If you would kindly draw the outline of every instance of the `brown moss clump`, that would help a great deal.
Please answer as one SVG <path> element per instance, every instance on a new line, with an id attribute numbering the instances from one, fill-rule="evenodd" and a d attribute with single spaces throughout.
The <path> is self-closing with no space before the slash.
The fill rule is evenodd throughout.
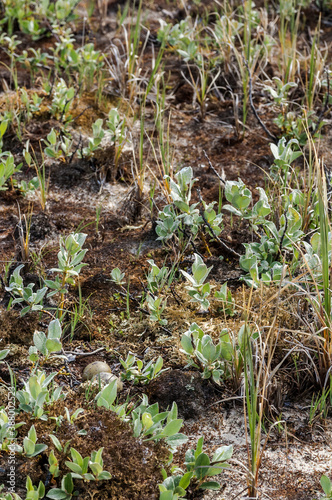
<path id="1" fill-rule="evenodd" d="M 0 350 L 4 346 L 9 343 L 28 346 L 33 344 L 33 335 L 38 326 L 38 313 L 30 313 L 22 318 L 18 311 L 11 310 L 9 311 L 3 311 L 0 315 L 0 329 L 1 333 Z"/>
<path id="2" fill-rule="evenodd" d="M 30 421 L 26 418 L 21 418 L 28 424 L 19 429 L 19 434 L 23 437 L 33 423 L 35 426 L 39 443 L 44 443 L 48 445 L 47 452 L 33 459 L 25 458 L 19 469 L 25 472 L 22 476 L 22 484 L 17 484 L 17 488 L 24 487 L 26 476 L 30 475 L 34 483 L 47 480 L 47 458 L 52 448 L 59 461 L 61 476 L 52 482 L 53 486 L 60 487 L 61 477 L 69 471 L 65 463 L 70 455 L 70 447 L 75 448 L 83 457 L 90 456 L 91 452 L 103 447 L 104 470 L 110 471 L 112 477 L 110 481 L 88 482 L 75 480 L 75 487 L 79 492 L 79 499 L 89 499 L 93 496 L 95 500 L 109 498 L 121 500 L 138 500 L 158 498 L 158 484 L 162 482 L 161 471 L 169 457 L 169 451 L 163 443 L 147 442 L 133 436 L 133 431 L 129 424 L 120 420 L 115 413 L 102 408 L 94 408 L 85 410 L 73 423 L 63 420 L 61 426 L 57 428 L 54 420 L 49 418 L 46 422 L 39 420 Z M 49 416 L 65 415 L 64 406 L 68 407 L 71 415 L 78 406 L 87 407 L 82 400 L 78 401 L 70 397 L 65 401 L 58 401 L 50 410 Z M 70 445 L 66 454 L 57 452 L 49 436 L 51 432 L 55 434 L 63 447 L 70 439 Z M 86 430 L 86 435 L 78 435 L 78 430 Z"/>

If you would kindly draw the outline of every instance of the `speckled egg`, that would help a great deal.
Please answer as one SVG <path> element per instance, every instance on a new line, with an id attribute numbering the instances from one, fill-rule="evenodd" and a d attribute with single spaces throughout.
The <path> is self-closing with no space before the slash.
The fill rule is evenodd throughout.
<path id="1" fill-rule="evenodd" d="M 92 380 L 93 382 L 95 381 L 100 382 L 102 386 L 109 384 L 115 379 L 117 380 L 117 390 L 118 392 L 122 390 L 123 388 L 123 384 L 121 380 L 113 374 L 108 372 L 101 372 L 93 376 Z"/>
<path id="2" fill-rule="evenodd" d="M 94 376 L 102 372 L 107 373 L 111 373 L 111 369 L 108 365 L 107 363 L 100 361 L 94 361 L 86 366 L 83 372 L 83 373 L 82 377 L 84 381 L 88 380 L 92 380 Z"/>

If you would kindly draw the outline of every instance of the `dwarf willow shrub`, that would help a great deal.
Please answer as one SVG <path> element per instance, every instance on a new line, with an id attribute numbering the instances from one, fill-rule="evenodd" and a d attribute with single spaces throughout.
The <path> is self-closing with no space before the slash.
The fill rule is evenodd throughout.
<path id="1" fill-rule="evenodd" d="M 205 225 L 204 219 L 208 221 L 210 227 L 206 228 L 211 237 L 214 237 L 209 228 L 211 228 L 215 235 L 219 235 L 222 229 L 222 214 L 217 214 L 213 208 L 215 202 L 207 204 L 202 200 L 203 208 L 203 217 L 198 207 L 200 203 L 191 203 L 192 188 L 197 179 L 193 178 L 193 171 L 191 167 L 185 167 L 175 174 L 175 179 L 165 175 L 165 181 L 169 187 L 170 193 L 173 203 L 165 206 L 163 210 L 159 212 L 156 224 L 156 232 L 158 236 L 157 240 L 166 242 L 174 237 L 183 249 L 189 237 L 195 240 L 199 232 Z"/>
<path id="2" fill-rule="evenodd" d="M 231 204 L 225 204 L 223 208 L 236 215 L 248 221 L 259 238 L 258 242 L 244 243 L 245 254 L 240 257 L 240 266 L 248 273 L 243 279 L 248 285 L 257 288 L 261 280 L 266 284 L 281 281 L 284 272 L 284 268 L 281 262 L 284 251 L 288 252 L 290 262 L 294 257 L 297 264 L 298 258 L 295 245 L 301 242 L 304 234 L 301 228 L 303 223 L 301 215 L 294 207 L 289 196 L 283 196 L 284 212 L 280 217 L 278 226 L 269 217 L 272 213 L 271 207 L 264 189 L 258 188 L 260 196 L 259 200 L 253 207 L 249 208 L 252 203 L 252 193 L 240 179 L 236 181 L 227 181 L 225 188 L 225 197 Z"/>
<path id="3" fill-rule="evenodd" d="M 21 309 L 20 315 L 23 316 L 31 311 L 44 311 L 44 306 L 43 301 L 45 297 L 51 297 L 58 294 L 60 300 L 58 310 L 59 319 L 62 319 L 65 301 L 65 296 L 68 292 L 68 285 L 73 285 L 81 270 L 86 264 L 82 263 L 87 250 L 82 248 L 87 235 L 83 233 L 73 233 L 65 237 L 60 238 L 60 250 L 58 253 L 58 267 L 50 270 L 58 275 L 52 280 L 48 279 L 44 280 L 45 286 L 33 293 L 34 283 L 24 286 L 24 282 L 20 272 L 24 265 L 20 265 L 15 269 L 10 277 L 9 286 L 4 288 L 12 295 L 11 305 L 20 304 L 25 307 Z"/>
<path id="4" fill-rule="evenodd" d="M 0 190 L 7 190 L 7 184 L 9 180 L 15 173 L 19 172 L 22 166 L 22 163 L 16 166 L 14 160 L 14 158 L 12 154 L 8 152 L 0 153 L 1 158 L 0 159 Z"/>
<path id="5" fill-rule="evenodd" d="M 177 472 L 168 478 L 165 470 L 162 471 L 164 479 L 163 483 L 159 485 L 160 495 L 159 500 L 174 500 L 185 497 L 187 489 L 191 483 L 194 489 L 211 490 L 219 490 L 221 486 L 217 481 L 210 481 L 210 477 L 220 474 L 230 466 L 226 461 L 232 457 L 233 451 L 232 445 L 228 446 L 223 446 L 217 449 L 211 459 L 203 450 L 203 437 L 199 437 L 197 444 L 196 449 L 189 449 L 185 455 L 185 463 L 186 471 L 176 468 L 172 468 L 172 472 Z"/>
<path id="6" fill-rule="evenodd" d="M 47 415 L 44 410 L 44 405 L 49 405 L 59 400 L 62 396 L 62 387 L 56 386 L 52 383 L 57 374 L 56 371 L 48 375 L 43 371 L 37 369 L 37 373 L 31 375 L 28 380 L 24 382 L 24 388 L 16 392 L 16 397 L 19 402 L 19 409 L 27 413 L 31 413 L 33 417 L 43 420 L 47 420 Z"/>
<path id="7" fill-rule="evenodd" d="M 210 335 L 206 335 L 196 323 L 192 323 L 188 331 L 183 334 L 181 340 L 182 352 L 186 354 L 189 366 L 193 366 L 198 369 L 203 370 L 202 378 L 206 379 L 210 378 L 219 385 L 226 372 L 226 361 L 232 360 L 232 345 L 228 335 L 227 330 L 223 330 L 220 335 L 220 341 L 215 345 Z"/>
<path id="8" fill-rule="evenodd" d="M 192 268 L 192 273 L 191 275 L 185 271 L 181 270 L 181 272 L 186 279 L 189 284 L 186 288 L 190 297 L 192 302 L 196 302 L 200 304 L 203 310 L 208 310 L 210 303 L 207 298 L 210 294 L 210 284 L 204 282 L 212 269 L 212 265 L 209 269 L 198 254 L 194 254 L 195 259 Z"/>

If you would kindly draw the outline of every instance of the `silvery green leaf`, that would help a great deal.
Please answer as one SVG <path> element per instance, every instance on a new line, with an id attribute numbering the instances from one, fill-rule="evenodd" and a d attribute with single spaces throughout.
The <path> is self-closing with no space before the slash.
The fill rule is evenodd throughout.
<path id="1" fill-rule="evenodd" d="M 5 349 L 5 350 L 0 351 L 0 361 L 6 358 L 6 357 L 10 351 L 9 349 Z"/>
<path id="2" fill-rule="evenodd" d="M 220 382 L 221 376 L 223 372 L 220 370 L 213 370 L 212 373 L 212 377 L 213 381 L 219 385 L 220 385 Z"/>
<path id="3" fill-rule="evenodd" d="M 16 396 L 18 400 L 21 405 L 30 403 L 29 402 L 29 398 L 30 400 L 29 393 L 26 391 L 21 390 L 16 392 Z"/>
<path id="4" fill-rule="evenodd" d="M 23 444 L 24 450 L 27 455 L 28 456 L 32 456 L 32 455 L 34 452 L 35 448 L 35 444 L 32 440 L 27 437 L 25 437 L 23 441 Z"/>
<path id="5" fill-rule="evenodd" d="M 107 471 L 102 471 L 98 476 L 98 480 L 110 480 L 112 477 L 112 475 Z"/>
<path id="6" fill-rule="evenodd" d="M 49 352 L 49 353 L 62 351 L 61 350 L 62 348 L 62 345 L 60 341 L 56 339 L 47 339 L 46 342 L 46 347 Z"/>
<path id="7" fill-rule="evenodd" d="M 46 355 L 47 351 L 46 350 L 46 337 L 44 333 L 44 332 L 39 331 L 35 331 L 33 338 L 34 344 L 37 349 L 44 355 Z"/>
<path id="8" fill-rule="evenodd" d="M 332 483 L 330 479 L 325 475 L 322 475 L 321 480 L 320 478 L 320 483 L 324 492 L 326 496 L 331 496 L 332 494 Z"/>
<path id="9" fill-rule="evenodd" d="M 84 465 L 83 462 L 83 458 L 81 455 L 76 449 L 72 448 L 70 449 L 71 457 L 74 463 L 78 464 L 82 469 Z"/>
<path id="10" fill-rule="evenodd" d="M 82 470 L 80 465 L 76 463 L 68 461 L 65 462 L 65 463 L 68 468 L 73 472 L 76 474 L 81 474 Z M 73 474 L 73 477 L 77 477 L 79 476 L 74 476 Z M 81 476 L 78 477 L 81 478 Z"/>
<path id="11" fill-rule="evenodd" d="M 233 351 L 233 347 L 231 343 L 230 342 L 222 341 L 220 343 L 220 357 L 223 359 L 230 361 L 232 360 Z"/>
<path id="12" fill-rule="evenodd" d="M 62 451 L 62 447 L 60 442 L 58 438 L 53 434 L 49 434 L 49 436 L 51 439 L 53 443 L 57 450 L 61 452 Z"/>
<path id="13" fill-rule="evenodd" d="M 21 310 L 20 315 L 22 317 L 30 311 L 30 306 L 27 306 Z M 36 306 L 37 308 L 38 310 L 38 306 Z M 13 304 L 15 302 L 14 300 Z"/>
<path id="14" fill-rule="evenodd" d="M 163 358 L 160 356 L 159 356 L 154 366 L 153 373 L 154 377 L 157 373 L 159 373 L 162 368 L 163 364 Z"/>
<path id="15" fill-rule="evenodd" d="M 102 471 L 103 470 L 101 465 L 99 463 L 93 462 L 90 461 L 89 464 L 90 469 L 91 469 L 94 476 L 98 477 L 99 475 Z"/>
<path id="16" fill-rule="evenodd" d="M 196 458 L 194 466 L 195 472 L 197 479 L 201 479 L 207 476 L 210 463 L 210 460 L 207 454 L 203 453 L 202 453 Z"/>
<path id="17" fill-rule="evenodd" d="M 216 291 L 214 296 L 220 300 L 225 301 L 227 298 L 227 282 L 226 282 L 220 287 L 220 291 Z"/>
<path id="18" fill-rule="evenodd" d="M 37 396 L 35 402 L 36 407 L 40 408 L 41 412 L 40 413 L 41 416 L 43 413 L 43 406 L 47 397 L 48 397 L 48 392 L 45 390 L 37 394 Z"/>
<path id="19" fill-rule="evenodd" d="M 228 460 L 232 457 L 233 451 L 233 446 L 231 445 L 227 446 L 223 446 L 217 449 L 214 454 L 212 460 L 212 462 L 223 462 Z"/>
<path id="20" fill-rule="evenodd" d="M 97 406 L 106 406 L 107 408 L 111 405 L 112 405 L 116 398 L 117 394 L 117 381 L 115 378 L 111 383 L 104 387 L 104 389 L 97 396 Z M 107 402 L 107 406 L 105 405 L 105 401 Z"/>
<path id="21" fill-rule="evenodd" d="M 204 489 L 214 490 L 218 490 L 221 488 L 220 483 L 219 483 L 215 481 L 207 481 L 209 482 L 204 482 L 200 485 L 200 489 L 206 490 Z"/>
<path id="22" fill-rule="evenodd" d="M 184 350 L 187 354 L 192 354 L 194 351 L 194 349 L 192 345 L 191 337 L 185 334 L 181 336 L 181 344 Z"/>
<path id="23" fill-rule="evenodd" d="M 44 444 L 36 444 L 35 447 L 35 449 L 32 455 L 29 456 L 33 457 L 44 451 L 48 448 L 48 446 Z"/>
<path id="24" fill-rule="evenodd" d="M 201 342 L 202 350 L 201 350 L 203 357 L 209 361 L 207 362 L 214 362 L 216 357 L 216 348 L 210 336 L 208 335 L 204 335 Z"/>
<path id="25" fill-rule="evenodd" d="M 46 496 L 47 498 L 55 500 L 68 500 L 68 494 L 63 490 L 59 488 L 51 488 L 53 489 L 49 490 Z"/>
<path id="26" fill-rule="evenodd" d="M 41 387 L 37 378 L 37 376 L 30 376 L 28 383 L 30 393 L 34 400 L 36 400 L 38 396 L 41 391 Z"/>
<path id="27" fill-rule="evenodd" d="M 58 319 L 56 319 L 51 321 L 48 327 L 48 338 L 51 339 L 59 339 L 61 338 L 62 330 L 60 322 Z"/>
<path id="28" fill-rule="evenodd" d="M 46 386 L 54 379 L 57 374 L 58 373 L 54 372 L 50 374 L 46 377 L 42 383 L 43 388 L 44 387 L 48 387 Z"/>

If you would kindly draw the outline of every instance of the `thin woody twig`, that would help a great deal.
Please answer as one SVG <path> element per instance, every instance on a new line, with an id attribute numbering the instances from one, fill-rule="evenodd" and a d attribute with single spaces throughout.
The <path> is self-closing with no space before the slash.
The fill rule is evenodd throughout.
<path id="1" fill-rule="evenodd" d="M 234 250 L 229 247 L 223 240 L 218 237 L 209 223 L 206 219 L 204 215 L 204 211 L 200 206 L 200 214 L 205 224 L 216 240 L 226 251 L 234 257 L 240 258 L 242 256 Z M 201 205 L 203 205 L 203 201 L 201 195 L 200 190 L 198 187 L 197 191 Z"/>
<path id="2" fill-rule="evenodd" d="M 174 287 L 172 286 L 170 286 L 170 290 L 175 300 L 178 305 L 181 305 L 182 301 L 183 302 L 178 295 L 174 289 Z"/>
<path id="3" fill-rule="evenodd" d="M 325 114 L 329 108 L 330 87 L 330 84 L 329 73 L 327 69 L 325 69 L 327 80 L 327 92 L 325 102 L 323 109 L 320 114 L 317 121 L 318 123 L 314 130 L 313 131 L 314 133 L 319 130 L 320 127 L 323 120 L 323 118 Z"/>
<path id="4" fill-rule="evenodd" d="M 203 148 L 203 152 L 205 156 L 208 161 L 209 165 L 209 167 L 214 173 L 218 178 L 223 185 L 225 185 L 225 180 L 221 177 L 213 166 L 212 163 L 205 150 Z"/>
<path id="5" fill-rule="evenodd" d="M 284 213 L 285 221 L 285 227 L 282 235 L 280 240 L 278 254 L 281 255 L 284 240 L 288 227 L 288 222 L 287 213 L 285 209 Z"/>
<path id="6" fill-rule="evenodd" d="M 253 103 L 252 92 L 252 77 L 251 72 L 249 68 L 248 62 L 244 59 L 244 63 L 247 69 L 249 76 L 249 99 L 251 108 L 258 122 L 263 129 L 264 131 L 273 142 L 277 144 L 278 140 L 278 138 L 271 133 L 270 132 L 264 124 L 258 115 Z"/>
<path id="7" fill-rule="evenodd" d="M 79 141 L 76 146 L 72 153 L 71 152 L 70 158 L 68 163 L 71 164 L 71 162 L 72 162 L 75 155 L 78 150 L 79 150 L 82 143 L 82 136 L 80 132 L 80 134 Z M 82 149 L 81 150 L 82 152 Z"/>
<path id="8" fill-rule="evenodd" d="M 78 115 L 74 117 L 71 121 L 74 121 L 81 117 L 88 109 L 93 108 L 93 107 L 94 106 L 90 105 L 88 106 Z"/>
<path id="9" fill-rule="evenodd" d="M 76 93 L 72 98 L 68 99 L 66 99 L 60 118 L 60 123 L 63 123 L 63 119 L 64 119 L 67 107 L 71 102 L 72 101 L 76 98 L 77 94 L 77 91 Z"/>
<path id="10" fill-rule="evenodd" d="M 178 230 L 183 233 L 182 234 L 188 238 L 187 246 L 186 249 L 189 245 L 189 244 L 191 245 L 194 251 L 194 253 L 196 253 L 202 258 L 204 257 L 202 256 L 192 240 L 192 236 L 187 234 L 189 233 L 188 232 L 180 227 L 178 227 Z"/>
<path id="11" fill-rule="evenodd" d="M 77 7 L 81 0 L 77 0 L 76 2 L 71 9 L 69 13 L 66 17 L 63 22 L 66 23 L 74 11 L 76 7 Z"/>
<path id="12" fill-rule="evenodd" d="M 86 356 L 90 356 L 95 354 L 105 349 L 106 348 L 102 347 L 90 352 L 85 352 L 87 353 L 82 352 L 68 351 L 64 351 L 62 352 L 66 355 L 70 354 L 68 355 L 82 356 L 80 357 Z"/>

